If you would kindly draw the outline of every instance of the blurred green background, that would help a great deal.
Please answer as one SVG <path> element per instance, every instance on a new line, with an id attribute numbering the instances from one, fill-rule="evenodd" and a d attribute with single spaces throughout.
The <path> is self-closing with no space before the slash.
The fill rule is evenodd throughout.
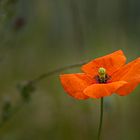
<path id="1" fill-rule="evenodd" d="M 4 99 L 8 97 L 11 101 L 13 107 L 18 106 L 21 99 L 21 95 L 17 90 L 17 84 L 26 80 L 31 80 L 39 76 L 39 75 L 61 67 L 87 61 L 100 56 L 110 53 L 119 49 L 123 49 L 128 59 L 127 63 L 140 56 L 140 0 L 116 0 L 114 1 L 110 0 L 104 1 L 106 0 L 0 0 L 0 94 L 0 109 L 2 110 Z M 36 85 L 36 89 L 32 96 L 31 100 L 20 109 L 20 111 L 7 121 L 0 129 L 0 140 L 96 140 L 97 130 L 99 122 L 99 100 L 90 99 L 82 101 L 76 100 L 65 94 L 59 80 L 59 74 L 56 74 L 41 81 Z M 102 133 L 103 140 L 140 140 L 140 85 L 132 94 L 122 97 L 115 95 L 105 98 L 103 130 Z M 76 68 L 61 72 L 64 73 L 80 72 L 80 68 Z"/>

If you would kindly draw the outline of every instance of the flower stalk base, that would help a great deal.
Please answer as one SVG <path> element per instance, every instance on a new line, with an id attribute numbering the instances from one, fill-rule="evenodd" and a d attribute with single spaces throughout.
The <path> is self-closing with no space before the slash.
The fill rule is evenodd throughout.
<path id="1" fill-rule="evenodd" d="M 96 140 L 100 140 L 101 138 L 101 132 L 102 128 L 103 116 L 103 100 L 105 99 L 101 98 L 100 101 L 100 120 L 98 132 L 98 139 Z"/>

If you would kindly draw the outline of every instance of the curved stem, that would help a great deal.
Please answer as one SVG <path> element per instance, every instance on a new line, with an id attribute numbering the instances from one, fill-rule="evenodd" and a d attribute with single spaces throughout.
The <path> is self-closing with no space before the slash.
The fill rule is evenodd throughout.
<path id="1" fill-rule="evenodd" d="M 46 73 L 42 74 L 36 78 L 30 81 L 33 83 L 36 83 L 44 79 L 45 79 L 45 78 L 60 72 L 66 70 L 78 67 L 80 67 L 80 66 L 85 64 L 87 62 L 84 62 L 80 63 L 67 66 L 60 68 L 57 69 Z"/>
<path id="2" fill-rule="evenodd" d="M 85 64 L 86 63 L 88 62 L 83 62 L 81 63 L 75 64 L 67 66 L 65 66 L 61 68 L 56 69 L 54 70 L 40 75 L 36 78 L 32 80 L 29 81 L 33 84 L 35 84 L 42 80 L 46 78 L 62 71 L 78 67 L 80 67 L 80 66 Z M 11 115 L 5 120 L 1 122 L 0 123 L 0 130 L 13 116 L 17 113 L 18 113 L 23 106 L 26 102 L 24 102 L 14 108 L 13 109 Z"/>
<path id="3" fill-rule="evenodd" d="M 100 107 L 100 120 L 98 132 L 98 140 L 100 140 L 101 136 L 102 125 L 103 119 L 103 98 L 101 98 Z"/>

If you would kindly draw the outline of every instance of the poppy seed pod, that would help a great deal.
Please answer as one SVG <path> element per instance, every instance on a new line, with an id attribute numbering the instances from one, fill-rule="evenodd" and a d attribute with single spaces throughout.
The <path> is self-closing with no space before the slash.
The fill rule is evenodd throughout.
<path id="1" fill-rule="evenodd" d="M 105 78 L 106 74 L 106 69 L 102 67 L 98 69 L 98 73 L 100 78 Z"/>

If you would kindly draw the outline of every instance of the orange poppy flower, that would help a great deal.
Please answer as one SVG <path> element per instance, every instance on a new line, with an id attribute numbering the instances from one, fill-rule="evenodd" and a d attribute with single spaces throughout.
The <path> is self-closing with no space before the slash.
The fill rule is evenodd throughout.
<path id="1" fill-rule="evenodd" d="M 126 58 L 122 50 L 118 50 L 118 51 L 96 59 L 82 66 L 81 70 L 82 69 L 83 73 L 70 74 L 66 74 L 60 75 L 60 79 L 64 89 L 69 95 L 77 99 L 97 98 L 101 98 L 105 96 L 108 96 L 114 93 L 116 93 L 122 96 L 127 95 L 133 91 L 140 82 L 140 57 L 135 60 L 127 64 L 125 64 L 126 60 Z"/>

